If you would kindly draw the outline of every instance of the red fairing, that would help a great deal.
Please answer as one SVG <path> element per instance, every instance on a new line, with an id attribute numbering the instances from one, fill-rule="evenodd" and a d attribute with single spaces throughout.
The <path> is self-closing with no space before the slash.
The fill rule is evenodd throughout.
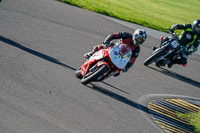
<path id="1" fill-rule="evenodd" d="M 105 57 L 109 55 L 108 53 L 108 49 L 103 49 L 99 51 L 98 51 L 87 61 L 83 64 L 81 68 L 81 72 L 82 76 L 86 76 L 85 75 L 88 71 L 91 65 L 92 64 L 99 61 L 100 59 Z M 109 68 L 109 65 L 105 63 L 103 64 L 106 64 Z"/>
<path id="2" fill-rule="evenodd" d="M 87 62 L 83 64 L 81 68 L 81 72 L 82 76 L 86 76 L 85 75 L 87 72 L 90 66 L 90 64 L 88 64 Z"/>

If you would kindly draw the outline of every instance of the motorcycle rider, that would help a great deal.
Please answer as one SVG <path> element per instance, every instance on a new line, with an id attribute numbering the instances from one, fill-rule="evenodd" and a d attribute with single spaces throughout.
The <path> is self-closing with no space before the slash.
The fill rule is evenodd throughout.
<path id="1" fill-rule="evenodd" d="M 180 59 L 177 59 L 172 61 L 168 64 L 168 68 L 170 68 L 175 64 L 183 64 L 181 65 L 185 66 L 187 65 L 187 61 L 188 55 L 190 55 L 196 51 L 197 51 L 198 47 L 200 43 L 200 19 L 198 19 L 193 21 L 193 24 L 176 24 L 172 25 L 170 29 L 169 29 L 173 34 L 174 30 L 185 30 L 179 35 L 179 39 L 178 41 L 183 48 Z M 166 37 L 165 40 L 167 39 Z"/>
<path id="2" fill-rule="evenodd" d="M 107 47 L 111 47 L 111 41 L 116 39 L 120 39 L 120 44 L 126 44 L 130 47 L 132 51 L 132 55 L 130 60 L 127 64 L 125 68 L 124 67 L 123 72 L 127 72 L 129 68 L 131 68 L 133 65 L 135 61 L 139 54 L 140 50 L 140 45 L 142 45 L 147 38 L 147 34 L 145 30 L 143 29 L 136 29 L 133 34 L 126 32 L 118 32 L 113 34 L 109 34 L 105 39 L 103 43 L 104 44 L 99 44 L 95 46 L 94 47 L 92 51 L 85 54 L 84 55 L 85 59 L 89 59 L 95 52 L 100 50 L 102 49 L 106 49 Z M 116 74 L 113 76 L 118 76 L 119 74 L 120 73 Z"/>

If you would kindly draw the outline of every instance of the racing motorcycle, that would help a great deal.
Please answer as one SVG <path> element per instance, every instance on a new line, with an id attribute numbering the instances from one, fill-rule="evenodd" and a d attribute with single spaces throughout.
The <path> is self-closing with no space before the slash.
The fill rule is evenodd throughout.
<path id="1" fill-rule="evenodd" d="M 144 61 L 144 65 L 147 66 L 153 63 L 154 61 L 156 65 L 156 66 L 161 67 L 159 66 L 164 66 L 168 64 L 172 61 L 175 60 L 180 57 L 182 50 L 183 52 L 183 47 L 179 44 L 178 40 L 178 36 L 174 33 L 171 32 L 169 33 L 173 36 L 163 40 L 163 36 L 160 37 L 161 41 L 161 45 L 153 51 L 151 55 Z"/>
<path id="2" fill-rule="evenodd" d="M 129 61 L 131 57 L 132 53 L 131 49 L 128 45 L 124 44 L 116 43 L 116 45 L 111 47 L 109 47 L 106 49 L 102 49 L 96 52 L 87 60 L 85 60 L 81 67 L 75 71 L 75 73 L 76 77 L 80 79 L 82 84 L 87 84 L 91 82 L 98 82 L 110 77 L 116 74 L 119 74 L 124 68 Z"/>

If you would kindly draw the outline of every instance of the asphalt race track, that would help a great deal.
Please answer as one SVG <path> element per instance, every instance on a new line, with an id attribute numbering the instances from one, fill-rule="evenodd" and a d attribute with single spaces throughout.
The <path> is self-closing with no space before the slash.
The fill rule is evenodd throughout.
<path id="1" fill-rule="evenodd" d="M 74 72 L 81 64 L 83 60 L 83 54 L 91 50 L 96 43 L 101 43 L 108 34 L 121 31 L 133 32 L 133 29 L 124 26 L 118 23 L 112 21 L 98 14 L 69 5 L 52 0 L 3 0 L 0 4 L 0 104 L 0 133 L 134 133 L 154 133 L 163 132 L 150 118 L 146 109 L 146 105 L 145 96 L 153 95 L 150 99 L 154 99 L 154 96 L 159 97 L 165 97 L 165 95 L 176 97 L 181 96 L 199 98 L 200 92 L 200 55 L 194 54 L 189 58 L 187 67 L 175 65 L 172 69 L 164 68 L 158 68 L 154 65 L 147 67 L 143 66 L 143 61 L 150 55 L 152 46 L 160 44 L 158 38 L 151 37 L 151 33 L 149 33 L 148 39 L 141 48 L 141 52 L 132 69 L 127 73 L 123 73 L 117 77 L 112 77 L 100 83 L 93 83 L 86 86 L 82 85 L 79 80 L 75 77 Z"/>

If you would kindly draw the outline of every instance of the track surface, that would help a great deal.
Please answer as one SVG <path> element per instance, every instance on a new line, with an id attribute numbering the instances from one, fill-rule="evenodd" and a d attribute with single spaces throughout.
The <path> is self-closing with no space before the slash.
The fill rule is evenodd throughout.
<path id="1" fill-rule="evenodd" d="M 141 112 L 145 112 L 145 107 L 137 100 L 141 97 L 148 94 L 164 94 L 183 95 L 193 97 L 199 97 L 200 87 L 200 73 L 199 69 L 200 63 L 199 55 L 193 55 L 188 62 L 188 66 L 184 68 L 177 65 L 170 69 L 161 69 L 157 68 L 153 65 L 149 68 L 144 66 L 143 61 L 151 54 L 151 46 L 159 44 L 159 40 L 154 38 L 149 35 L 145 45 L 142 46 L 140 55 L 132 69 L 126 74 L 122 74 L 116 78 L 113 77 L 101 83 L 94 83 L 87 86 L 82 85 L 78 79 L 74 76 L 75 69 L 81 65 L 84 53 L 90 51 L 95 44 L 101 43 L 108 34 L 120 31 L 124 31 L 133 32 L 133 30 L 103 17 L 95 13 L 51 0 L 3 0 L 0 4 L 0 102 L 0 133 L 133 133 L 151 133 L 162 132 L 158 127 L 154 125 L 148 117 L 144 117 Z"/>

